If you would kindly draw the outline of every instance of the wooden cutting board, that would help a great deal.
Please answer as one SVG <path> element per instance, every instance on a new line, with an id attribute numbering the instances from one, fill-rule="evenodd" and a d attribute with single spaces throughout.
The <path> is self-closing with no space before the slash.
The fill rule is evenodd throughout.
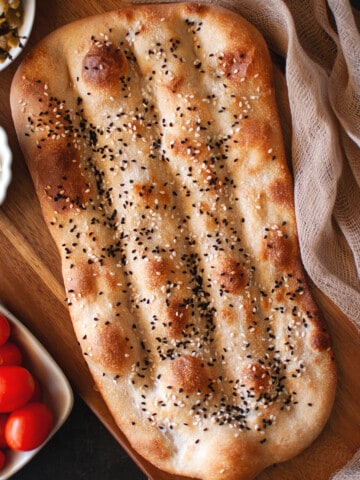
<path id="1" fill-rule="evenodd" d="M 13 178 L 6 201 L 0 208 L 0 299 L 40 340 L 60 365 L 76 390 L 99 418 L 149 478 L 159 480 L 175 480 L 175 477 L 162 473 L 141 459 L 132 451 L 122 433 L 118 430 L 100 396 L 96 391 L 75 339 L 64 298 L 65 292 L 62 283 L 58 253 L 42 219 L 39 206 L 30 178 L 17 142 L 10 112 L 9 95 L 11 80 L 22 56 L 14 64 L 0 74 L 0 125 L 6 129 L 13 154 Z M 256 480 L 326 480 L 349 460 L 360 446 L 360 377 L 359 373 L 360 357 L 360 337 L 350 322 L 330 301 L 314 288 L 314 293 L 326 317 L 333 339 L 339 374 L 338 388 L 333 412 L 325 429 L 316 442 L 302 454 L 291 461 L 268 469 Z M 110 0 L 100 2 L 93 0 L 54 0 L 50 3 L 46 0 L 38 0 L 34 29 L 26 50 L 57 27 L 76 19 L 116 8 L 119 2 Z"/>

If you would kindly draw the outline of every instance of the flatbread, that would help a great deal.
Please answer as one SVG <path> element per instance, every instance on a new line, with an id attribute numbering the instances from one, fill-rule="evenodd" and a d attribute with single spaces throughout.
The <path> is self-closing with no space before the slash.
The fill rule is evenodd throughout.
<path id="1" fill-rule="evenodd" d="M 293 185 L 284 154 L 282 135 L 275 101 L 270 57 L 265 42 L 257 30 L 240 16 L 217 6 L 187 3 L 162 5 L 126 5 L 115 11 L 72 23 L 48 35 L 25 59 L 15 75 L 11 93 L 12 112 L 18 136 L 48 226 L 60 253 L 67 301 L 77 339 L 96 384 L 121 430 L 125 433 L 134 449 L 157 467 L 170 473 L 206 480 L 250 480 L 270 464 L 287 460 L 303 450 L 318 436 L 328 418 L 334 398 L 336 374 L 329 336 L 311 295 L 300 259 L 294 211 Z"/>

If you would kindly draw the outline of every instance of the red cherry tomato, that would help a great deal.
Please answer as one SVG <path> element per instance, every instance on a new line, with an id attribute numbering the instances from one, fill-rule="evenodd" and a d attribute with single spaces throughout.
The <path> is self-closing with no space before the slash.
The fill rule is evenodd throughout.
<path id="1" fill-rule="evenodd" d="M 0 345 L 3 345 L 8 339 L 10 335 L 11 331 L 9 322 L 5 316 L 1 314 L 0 315 Z"/>
<path id="2" fill-rule="evenodd" d="M 1 449 L 0 451 L 0 468 L 1 470 L 4 466 L 6 462 L 6 458 L 5 454 Z"/>
<path id="3" fill-rule="evenodd" d="M 34 393 L 35 385 L 33 377 L 29 371 L 25 368 L 20 366 L 0 366 L 0 413 L 4 413 L 9 412 L 21 407 L 27 403 Z"/>
<path id="4" fill-rule="evenodd" d="M 50 434 L 53 424 L 53 417 L 51 412 L 45 404 L 38 402 L 34 402 L 14 411 L 10 414 L 5 427 L 5 436 L 7 444 L 11 449 L 21 451 L 26 451 L 34 449 L 41 445 Z"/>
<path id="5" fill-rule="evenodd" d="M 7 414 L 0 414 L 0 448 L 7 448 L 8 445 L 7 444 L 5 438 L 5 425 L 9 415 Z"/>
<path id="6" fill-rule="evenodd" d="M 35 386 L 34 387 L 34 391 L 32 396 L 30 400 L 30 402 L 41 402 L 42 400 L 42 387 L 38 378 L 33 375 L 34 382 Z"/>
<path id="7" fill-rule="evenodd" d="M 22 355 L 21 351 L 18 346 L 14 343 L 10 341 L 9 341 L 4 344 L 0 346 L 0 366 L 3 365 L 21 365 L 22 361 Z"/>

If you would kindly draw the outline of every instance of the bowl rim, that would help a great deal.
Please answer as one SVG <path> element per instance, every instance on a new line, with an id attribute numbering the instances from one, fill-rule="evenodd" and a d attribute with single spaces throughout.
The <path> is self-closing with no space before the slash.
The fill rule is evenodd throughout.
<path id="1" fill-rule="evenodd" d="M 19 43 L 16 47 L 12 48 L 10 52 L 11 56 L 7 58 L 4 62 L 0 63 L 0 72 L 5 69 L 21 54 L 25 47 L 29 39 L 33 26 L 35 18 L 36 6 L 36 0 L 21 0 L 23 4 L 24 12 L 24 19 L 21 25 L 18 30 L 20 39 L 21 39 Z"/>
<path id="2" fill-rule="evenodd" d="M 0 126 L 0 206 L 5 199 L 8 187 L 10 183 L 12 176 L 11 168 L 12 160 L 12 153 L 8 143 L 8 137 L 4 128 Z"/>

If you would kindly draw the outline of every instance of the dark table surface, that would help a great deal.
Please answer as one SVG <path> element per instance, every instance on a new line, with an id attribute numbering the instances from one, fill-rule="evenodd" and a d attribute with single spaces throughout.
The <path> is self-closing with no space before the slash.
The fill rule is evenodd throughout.
<path id="1" fill-rule="evenodd" d="M 33 459 L 20 471 L 11 478 L 15 480 L 147 480 L 145 476 L 123 450 L 79 396 L 74 394 L 74 407 L 69 417 L 64 425 Z"/>

